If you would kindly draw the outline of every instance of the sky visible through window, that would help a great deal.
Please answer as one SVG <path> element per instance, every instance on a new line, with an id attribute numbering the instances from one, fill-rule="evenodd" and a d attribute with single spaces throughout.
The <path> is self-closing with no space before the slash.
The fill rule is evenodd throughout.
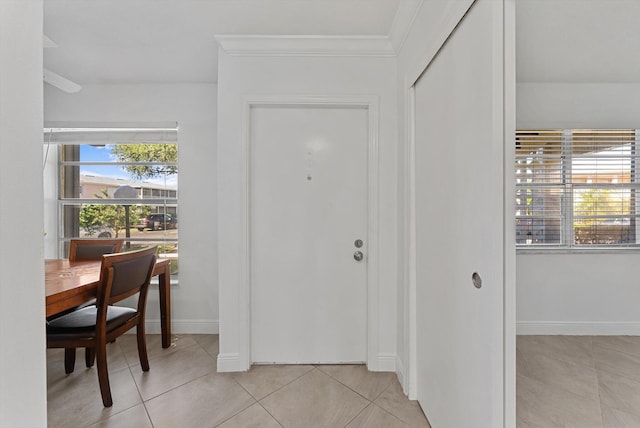
<path id="1" fill-rule="evenodd" d="M 128 180 L 134 182 L 140 182 L 140 180 L 135 178 L 121 166 L 117 165 L 90 165 L 80 165 L 80 174 L 102 177 L 107 177 Z M 118 160 L 112 152 L 113 144 L 97 146 L 86 144 L 80 145 L 80 162 L 117 162 Z M 143 182 L 160 184 L 175 188 L 178 184 L 178 178 L 176 174 L 146 179 Z"/>

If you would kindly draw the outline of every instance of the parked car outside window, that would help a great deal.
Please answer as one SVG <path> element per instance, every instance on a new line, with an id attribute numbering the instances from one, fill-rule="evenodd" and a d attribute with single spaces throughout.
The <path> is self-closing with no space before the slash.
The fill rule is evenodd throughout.
<path id="1" fill-rule="evenodd" d="M 176 229 L 178 224 L 177 217 L 171 214 L 153 213 L 144 218 L 140 219 L 140 223 L 135 226 L 140 232 L 146 229 L 149 229 L 153 231 L 157 230 Z"/>

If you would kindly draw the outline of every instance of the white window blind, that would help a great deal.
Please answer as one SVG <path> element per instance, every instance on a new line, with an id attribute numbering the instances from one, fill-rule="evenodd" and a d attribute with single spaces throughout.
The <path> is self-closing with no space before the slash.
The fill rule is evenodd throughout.
<path id="1" fill-rule="evenodd" d="M 638 160 L 637 147 L 639 132 L 635 130 L 611 130 L 571 129 L 567 130 L 519 130 L 516 134 L 516 237 L 518 246 L 555 247 L 625 247 L 637 245 L 640 241 L 637 225 L 640 208 L 637 197 L 639 186 L 636 169 Z"/>

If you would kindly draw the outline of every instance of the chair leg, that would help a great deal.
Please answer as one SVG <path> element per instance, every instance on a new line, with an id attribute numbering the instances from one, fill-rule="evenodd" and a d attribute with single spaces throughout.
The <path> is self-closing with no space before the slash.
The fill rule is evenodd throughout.
<path id="1" fill-rule="evenodd" d="M 103 341 L 102 343 L 97 343 L 95 351 L 98 373 L 98 378 L 104 407 L 111 407 L 113 403 L 110 388 L 107 364 L 106 353 L 106 345 Z"/>
<path id="2" fill-rule="evenodd" d="M 136 332 L 139 358 L 142 370 L 146 372 L 150 370 L 148 359 L 146 344 L 146 339 L 144 325 L 144 321 L 138 323 Z"/>
<path id="3" fill-rule="evenodd" d="M 76 353 L 76 349 L 74 348 L 65 348 L 65 373 L 68 374 L 73 373 L 75 365 Z"/>
<path id="4" fill-rule="evenodd" d="M 85 348 L 85 359 L 86 367 L 89 368 L 93 366 L 94 365 L 95 357 L 95 349 L 93 348 L 89 347 Z"/>

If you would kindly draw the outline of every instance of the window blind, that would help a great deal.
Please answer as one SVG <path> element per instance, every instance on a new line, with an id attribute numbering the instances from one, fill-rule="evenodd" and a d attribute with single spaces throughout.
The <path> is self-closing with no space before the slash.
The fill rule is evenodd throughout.
<path id="1" fill-rule="evenodd" d="M 636 225 L 640 209 L 636 196 L 639 186 L 636 173 L 638 132 L 634 130 L 559 129 L 555 130 L 518 130 L 516 134 L 516 158 L 515 162 L 516 190 L 516 230 L 517 244 L 521 246 L 632 246 L 640 242 Z"/>

